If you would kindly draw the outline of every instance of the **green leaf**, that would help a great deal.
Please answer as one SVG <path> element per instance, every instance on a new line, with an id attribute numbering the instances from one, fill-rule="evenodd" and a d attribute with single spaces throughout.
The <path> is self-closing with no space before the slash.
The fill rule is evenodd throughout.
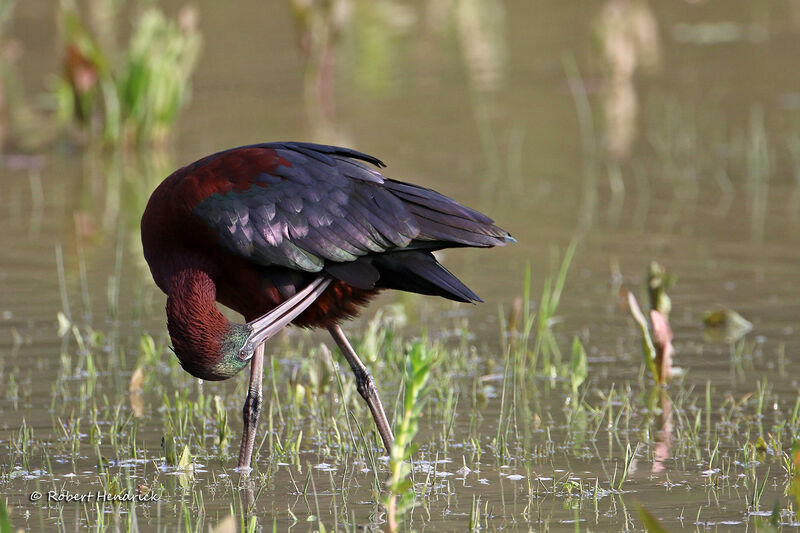
<path id="1" fill-rule="evenodd" d="M 767 452 L 768 448 L 768 446 L 764 439 L 760 436 L 759 436 L 754 446 L 755 446 L 756 451 L 757 451 L 762 454 Z"/>
<path id="2" fill-rule="evenodd" d="M 659 369 L 655 366 L 656 351 L 651 338 L 648 324 L 643 314 L 633 293 L 628 292 L 628 301 L 630 310 L 641 331 L 642 335 L 643 354 L 645 359 L 645 362 L 650 371 L 655 381 L 659 383 Z"/>
<path id="3" fill-rule="evenodd" d="M 774 528 L 779 529 L 780 527 L 781 518 L 780 507 L 777 500 L 775 501 L 773 509 L 769 519 L 769 522 Z"/>
<path id="4" fill-rule="evenodd" d="M 13 533 L 14 529 L 11 523 L 5 499 L 0 499 L 0 533 Z"/>
<path id="5" fill-rule="evenodd" d="M 407 478 L 397 484 L 393 487 L 393 491 L 397 494 L 402 494 L 409 490 L 413 488 L 413 482 Z"/>
<path id="6" fill-rule="evenodd" d="M 185 445 L 182 453 L 180 458 L 178 462 L 178 468 L 187 468 L 191 467 L 192 463 L 192 459 L 188 445 Z"/>
<path id="7" fill-rule="evenodd" d="M 178 463 L 177 453 L 175 445 L 175 441 L 173 436 L 170 432 L 162 437 L 162 446 L 164 450 L 165 456 L 165 461 L 168 466 L 176 466 Z"/>
<path id="8" fill-rule="evenodd" d="M 790 488 L 790 492 L 795 498 L 797 502 L 797 507 L 800 508 L 800 439 L 794 441 L 792 445 L 792 459 L 795 473 L 793 481 Z"/>
<path id="9" fill-rule="evenodd" d="M 573 339 L 572 354 L 570 365 L 570 376 L 573 392 L 577 392 L 577 390 L 585 380 L 588 374 L 587 363 L 587 357 L 585 349 L 577 336 Z"/>
<path id="10" fill-rule="evenodd" d="M 666 528 L 661 524 L 660 520 L 656 517 L 640 504 L 636 503 L 636 509 L 646 529 L 649 533 L 667 533 Z"/>

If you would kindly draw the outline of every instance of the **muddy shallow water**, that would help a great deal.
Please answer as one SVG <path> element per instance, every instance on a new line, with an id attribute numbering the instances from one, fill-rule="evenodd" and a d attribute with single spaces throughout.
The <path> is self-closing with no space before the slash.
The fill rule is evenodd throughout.
<path id="1" fill-rule="evenodd" d="M 585 4 L 464 0 L 421 3 L 349 2 L 325 72 L 308 67 L 295 21 L 285 3 L 239 2 L 233 11 L 217 3 L 197 6 L 205 48 L 193 83 L 193 99 L 169 148 L 136 153 L 79 148 L 66 141 L 24 156 L 9 148 L 0 177 L 0 376 L 0 494 L 7 500 L 13 526 L 31 529 L 121 528 L 146 530 L 209 529 L 232 513 L 239 528 L 325 530 L 386 527 L 381 497 L 387 463 L 374 438 L 368 413 L 355 399 L 350 375 L 322 348 L 325 336 L 293 331 L 267 347 L 266 401 L 256 472 L 248 485 L 234 471 L 246 377 L 200 385 L 181 371 L 166 346 L 164 297 L 153 284 L 141 254 L 138 221 L 150 192 L 171 170 L 218 149 L 267 140 L 302 140 L 347 145 L 385 160 L 387 175 L 432 187 L 489 214 L 519 241 L 502 249 L 446 251 L 441 260 L 486 301 L 478 306 L 455 305 L 417 296 L 385 294 L 346 330 L 369 342 L 369 322 L 378 310 L 400 340 L 426 336 L 441 347 L 420 425 L 413 474 L 418 504 L 400 528 L 431 531 L 560 529 L 643 530 L 642 507 L 668 528 L 746 529 L 770 520 L 797 528 L 799 502 L 791 495 L 790 446 L 799 436 L 800 290 L 800 72 L 795 65 L 800 42 L 800 2 L 678 2 L 663 4 L 618 0 Z M 533 313 L 538 312 L 542 285 L 572 240 L 577 247 L 552 329 L 563 363 L 515 375 L 498 318 L 510 316 L 530 264 Z M 671 296 L 676 365 L 686 373 L 655 392 L 642 362 L 640 338 L 620 291 L 632 289 L 645 304 L 645 268 L 656 259 L 678 278 Z M 19 3 L 8 32 L 25 47 L 19 76 L 33 99 L 59 64 L 51 5 Z M 734 341 L 703 329 L 703 312 L 725 306 L 752 322 L 752 331 Z M 397 408 L 401 361 L 371 362 L 390 417 Z M 48 494 L 158 494 L 158 502 L 48 501 Z M 575 394 L 570 388 L 569 360 L 574 336 L 587 348 L 588 377 Z M 172 438 L 179 453 L 187 444 L 194 457 L 190 471 L 165 465 Z M 228 413 L 228 443 L 218 445 L 218 413 Z M 147 377 L 130 386 L 138 367 Z"/>

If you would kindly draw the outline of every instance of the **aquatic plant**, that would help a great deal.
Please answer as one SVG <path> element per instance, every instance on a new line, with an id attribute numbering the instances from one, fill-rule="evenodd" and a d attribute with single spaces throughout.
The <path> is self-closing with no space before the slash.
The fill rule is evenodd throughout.
<path id="1" fill-rule="evenodd" d="M 114 345 L 116 322 L 107 323 L 100 329 L 68 324 L 47 420 L 20 422 L 1 447 L 0 482 L 16 495 L 42 484 L 79 490 L 96 482 L 108 493 L 160 493 L 166 520 L 201 531 L 230 512 L 242 530 L 285 529 L 293 523 L 312 522 L 315 530 L 349 529 L 355 521 L 378 525 L 391 516 L 396 530 L 438 526 L 436 517 L 451 512 L 463 529 L 486 530 L 508 519 L 545 529 L 553 521 L 595 514 L 601 526 L 636 521 L 636 498 L 643 498 L 642 485 L 677 496 L 690 483 L 727 507 L 736 501 L 756 520 L 779 504 L 770 521 L 785 525 L 795 523 L 800 447 L 788 452 L 800 426 L 800 398 L 789 403 L 777 395 L 772 377 L 730 393 L 711 380 L 701 387 L 680 380 L 665 388 L 653 387 L 616 363 L 586 362 L 599 348 L 589 335 L 572 336 L 572 354 L 555 370 L 544 395 L 538 388 L 541 372 L 518 374 L 517 339 L 506 342 L 502 356 L 468 338 L 476 322 L 449 316 L 433 335 L 438 340 L 445 329 L 454 335 L 446 341 L 432 343 L 425 338 L 406 346 L 404 339 L 416 331 L 382 319 L 378 328 L 366 323 L 360 346 L 374 346 L 378 356 L 373 367 L 377 378 L 398 393 L 394 417 L 398 443 L 387 466 L 376 456 L 377 441 L 359 426 L 360 397 L 337 366 L 332 353 L 321 349 L 307 332 L 295 332 L 301 342 L 284 343 L 280 355 L 264 367 L 270 392 L 264 407 L 268 427 L 251 484 L 243 487 L 230 473 L 233 464 L 220 456 L 220 438 L 233 439 L 239 427 L 228 420 L 244 386 L 194 382 L 167 355 L 164 331 L 130 335 L 120 348 Z M 134 509 L 93 501 L 80 508 L 82 525 L 108 527 L 117 508 L 133 514 L 120 529 L 135 531 L 134 523 L 148 519 L 152 507 L 139 502 Z M 679 520 L 705 522 L 717 511 L 704 501 L 674 516 L 652 509 L 670 529 Z M 22 407 L 30 403 L 30 378 L 18 371 L 9 384 Z M 751 377 L 755 348 L 751 342 L 736 346 L 736 363 Z M 128 385 L 140 368 L 143 376 L 135 380 L 144 400 L 157 402 L 136 415 Z M 74 505 L 60 502 L 38 515 L 47 524 Z M 287 505 L 265 513 L 252 503 L 270 498 Z M 637 350 L 619 355 L 622 361 L 636 361 Z M 625 346 L 632 345 L 628 328 L 622 328 Z M 496 445 L 495 423 L 501 427 L 501 445 Z M 536 325 L 536 317 L 528 311 L 526 323 Z M 72 484 L 63 472 L 77 472 Z M 613 381 L 602 377 L 611 368 Z M 590 460 L 591 470 L 578 466 Z M 496 327 L 507 336 L 505 323 Z M 424 427 L 425 445 L 418 443 Z"/>
<path id="2" fill-rule="evenodd" d="M 561 361 L 561 354 L 552 327 L 556 320 L 556 314 L 562 295 L 570 265 L 577 247 L 577 241 L 573 240 L 567 248 L 557 268 L 555 278 L 548 275 L 544 280 L 537 318 L 537 331 L 532 354 L 532 367 L 536 369 L 540 353 L 543 357 L 543 370 L 546 375 L 551 375 L 551 364 L 560 365 Z"/>
<path id="3" fill-rule="evenodd" d="M 672 366 L 672 357 L 674 350 L 672 344 L 673 333 L 669 324 L 669 313 L 671 309 L 671 301 L 665 290 L 674 283 L 674 276 L 668 274 L 664 268 L 656 262 L 650 262 L 647 273 L 647 286 L 650 302 L 649 323 L 640 308 L 637 300 L 631 291 L 627 293 L 627 301 L 631 314 L 642 332 L 642 349 L 646 366 L 656 383 L 661 384 L 669 380 L 677 369 Z"/>
<path id="4" fill-rule="evenodd" d="M 793 469 L 793 475 L 790 487 L 790 493 L 795 499 L 797 507 L 800 510 L 800 438 L 798 438 L 793 441 L 791 449 L 791 458 Z"/>
<path id="5" fill-rule="evenodd" d="M 402 411 L 396 424 L 395 440 L 392 445 L 389 463 L 390 477 L 386 484 L 390 494 L 383 500 L 388 512 L 389 531 L 398 531 L 398 522 L 405 513 L 413 507 L 415 494 L 412 480 L 408 478 L 411 473 L 411 459 L 416 450 L 413 440 L 418 430 L 418 422 L 424 403 L 423 394 L 435 353 L 422 341 L 416 341 L 411 347 L 407 355 L 404 379 L 405 392 Z"/>
<path id="6" fill-rule="evenodd" d="M 77 9 L 62 4 L 65 44 L 64 74 L 56 87 L 58 117 L 63 125 L 76 124 L 91 137 L 98 136 L 110 143 L 121 142 L 138 145 L 165 142 L 178 118 L 180 112 L 188 103 L 191 87 L 190 82 L 199 53 L 201 40 L 197 27 L 196 14 L 192 8 L 184 8 L 175 20 L 169 18 L 155 5 L 135 9 L 130 41 L 117 52 L 118 44 L 99 37 L 100 30 L 86 23 Z M 123 3 L 107 1 L 108 20 L 115 25 L 119 19 Z"/>
<path id="7" fill-rule="evenodd" d="M 4 499 L 0 499 L 0 533 L 12 533 L 14 530 L 9 517 L 8 507 L 6 502 Z"/>
<path id="8" fill-rule="evenodd" d="M 577 395 L 578 389 L 583 383 L 588 375 L 586 351 L 578 337 L 573 337 L 572 354 L 569 367 L 569 375 L 571 388 L 574 395 Z"/>

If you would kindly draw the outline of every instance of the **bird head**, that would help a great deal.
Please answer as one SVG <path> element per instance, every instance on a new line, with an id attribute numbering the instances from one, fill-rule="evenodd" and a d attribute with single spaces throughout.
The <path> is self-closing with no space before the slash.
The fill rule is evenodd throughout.
<path id="1" fill-rule="evenodd" d="M 252 345 L 248 340 L 252 332 L 251 328 L 247 325 L 228 322 L 226 331 L 209 336 L 206 331 L 202 331 L 187 335 L 171 331 L 172 348 L 184 370 L 195 377 L 210 381 L 218 381 L 227 379 L 234 376 L 247 365 L 254 352 Z"/>

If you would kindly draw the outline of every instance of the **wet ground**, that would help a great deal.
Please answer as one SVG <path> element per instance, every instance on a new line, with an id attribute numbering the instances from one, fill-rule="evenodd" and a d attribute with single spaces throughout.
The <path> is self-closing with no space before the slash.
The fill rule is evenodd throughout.
<path id="1" fill-rule="evenodd" d="M 618 0 L 585 4 L 456 0 L 423 3 L 354 1 L 328 26 L 333 40 L 304 53 L 302 26 L 283 3 L 197 6 L 204 47 L 193 85 L 193 103 L 180 121 L 173 145 L 140 153 L 80 147 L 64 140 L 30 154 L 8 149 L 0 175 L 0 373 L 0 489 L 15 528 L 42 529 L 208 530 L 232 516 L 239 529 L 349 530 L 387 527 L 383 498 L 388 466 L 346 368 L 321 335 L 293 331 L 267 346 L 266 402 L 254 475 L 244 484 L 235 471 L 246 377 L 200 385 L 181 370 L 167 346 L 163 296 L 153 284 L 141 254 L 138 222 L 150 191 L 172 170 L 218 149 L 267 140 L 305 140 L 350 146 L 385 160 L 389 176 L 433 187 L 489 214 L 519 241 L 502 249 L 446 251 L 441 260 L 486 301 L 477 307 L 388 293 L 349 326 L 379 383 L 390 417 L 398 413 L 405 343 L 424 334 L 438 352 L 420 422 L 413 472 L 417 506 L 403 517 L 401 530 L 644 530 L 646 515 L 658 518 L 668 530 L 798 527 L 798 501 L 792 494 L 791 445 L 799 436 L 800 220 L 800 2 L 677 2 L 663 4 Z M 663 388 L 655 388 L 642 360 L 640 336 L 621 293 L 628 288 L 646 305 L 645 272 L 654 259 L 677 277 L 671 296 L 676 365 L 686 372 Z M 20 78 L 33 100 L 59 66 L 52 7 L 20 2 L 8 31 L 25 46 Z M 527 346 L 519 338 L 521 317 L 514 310 L 530 265 L 534 322 L 546 277 L 553 278 L 569 242 L 577 243 L 557 312 L 547 328 L 555 344 L 536 350 L 537 324 Z M 715 335 L 702 326 L 705 310 L 730 307 L 753 324 L 747 335 Z M 576 336 L 587 351 L 588 377 L 573 390 L 572 345 Z M 140 495 L 141 502 L 98 502 L 98 494 Z M 192 455 L 183 468 L 167 464 L 186 447 Z M 55 501 L 54 494 L 90 495 L 81 502 Z"/>

